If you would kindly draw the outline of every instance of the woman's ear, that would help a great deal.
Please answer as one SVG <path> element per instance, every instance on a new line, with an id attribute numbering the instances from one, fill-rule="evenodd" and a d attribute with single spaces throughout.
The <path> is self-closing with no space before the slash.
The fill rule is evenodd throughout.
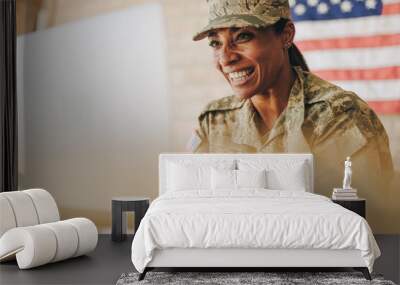
<path id="1" fill-rule="evenodd" d="M 286 24 L 281 34 L 282 44 L 284 48 L 285 49 L 289 48 L 293 43 L 294 38 L 295 34 L 295 27 L 292 21 L 290 19 Z"/>

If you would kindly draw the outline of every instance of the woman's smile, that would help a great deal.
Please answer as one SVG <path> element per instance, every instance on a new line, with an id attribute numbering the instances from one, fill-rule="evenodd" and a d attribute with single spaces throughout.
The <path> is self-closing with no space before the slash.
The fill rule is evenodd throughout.
<path id="1" fill-rule="evenodd" d="M 235 71 L 230 72 L 224 74 L 228 76 L 231 85 L 234 86 L 238 86 L 243 85 L 249 82 L 252 78 L 254 74 L 254 67 L 250 67 L 242 69 Z"/>

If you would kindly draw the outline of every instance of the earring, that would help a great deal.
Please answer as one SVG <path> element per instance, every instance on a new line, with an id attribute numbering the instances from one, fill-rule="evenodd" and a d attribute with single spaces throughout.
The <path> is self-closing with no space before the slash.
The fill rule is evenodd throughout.
<path id="1" fill-rule="evenodd" d="M 283 51 L 289 50 L 288 49 L 288 43 L 285 43 L 283 47 Z"/>

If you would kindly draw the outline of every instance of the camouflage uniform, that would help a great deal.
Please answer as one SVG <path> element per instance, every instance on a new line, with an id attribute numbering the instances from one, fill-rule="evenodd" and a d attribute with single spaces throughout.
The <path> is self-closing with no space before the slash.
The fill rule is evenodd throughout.
<path id="1" fill-rule="evenodd" d="M 344 90 L 298 67 L 295 67 L 297 78 L 291 90 L 287 107 L 276 120 L 271 130 L 264 134 L 260 133 L 263 121 L 253 106 L 250 99 L 241 100 L 236 96 L 230 96 L 211 102 L 199 116 L 199 127 L 196 131 L 198 142 L 193 151 L 197 152 L 232 153 L 313 153 L 315 157 L 317 176 L 316 184 L 331 191 L 332 187 L 340 187 L 343 174 L 343 162 L 348 155 L 352 157 L 354 168 L 368 169 L 368 174 L 363 171 L 354 171 L 356 175 L 366 174 L 370 178 L 375 177 L 377 181 L 393 171 L 393 167 L 389 147 L 387 135 L 381 123 L 374 112 L 355 94 Z"/>
<path id="2" fill-rule="evenodd" d="M 352 186 L 359 188 L 359 195 L 366 198 L 368 202 L 369 221 L 375 229 L 380 228 L 384 221 L 390 221 L 392 213 L 396 218 L 400 212 L 393 207 L 395 198 L 393 188 L 389 184 L 394 171 L 386 132 L 375 113 L 356 94 L 344 90 L 295 66 L 297 78 L 291 90 L 287 106 L 267 133 L 262 133 L 263 121 L 249 100 L 240 100 L 235 95 L 211 102 L 199 116 L 199 126 L 194 135 L 190 144 L 194 152 L 235 153 L 294 153 L 305 152 L 314 154 L 315 172 L 315 192 L 330 196 L 333 187 L 342 186 L 343 170 L 343 162 L 347 156 L 351 156 L 353 172 Z M 206 37 L 211 29 L 252 26 L 257 28 L 270 26 L 282 18 L 290 20 L 290 11 L 288 0 L 207 0 L 209 9 L 208 25 L 193 37 L 194 40 L 200 40 Z M 392 226 L 385 225 L 386 229 Z"/>

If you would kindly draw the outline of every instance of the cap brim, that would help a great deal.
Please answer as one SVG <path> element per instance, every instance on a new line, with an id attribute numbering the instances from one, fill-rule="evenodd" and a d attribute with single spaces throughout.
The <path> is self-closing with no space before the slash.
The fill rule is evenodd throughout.
<path id="1" fill-rule="evenodd" d="M 258 28 L 265 27 L 269 26 L 277 22 L 281 17 L 271 17 L 260 19 L 259 17 L 252 15 L 227 15 L 229 16 L 220 17 L 212 21 L 192 38 L 195 41 L 201 40 L 208 36 L 209 32 L 215 29 L 226 28 L 230 28 L 234 27 L 239 28 L 246 27 L 250 26 Z"/>

